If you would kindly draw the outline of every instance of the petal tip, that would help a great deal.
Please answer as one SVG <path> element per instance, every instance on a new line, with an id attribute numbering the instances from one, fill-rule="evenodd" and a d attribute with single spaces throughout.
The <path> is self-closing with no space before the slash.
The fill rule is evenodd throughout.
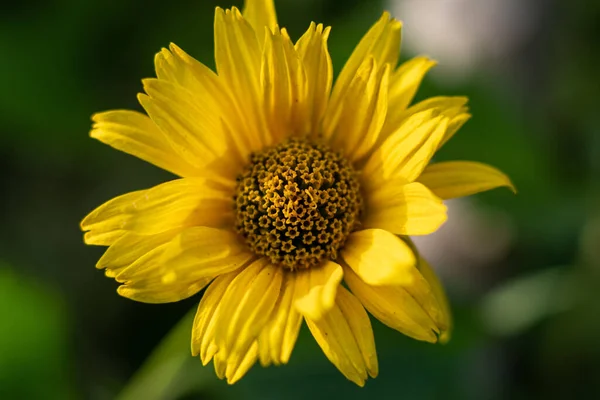
<path id="1" fill-rule="evenodd" d="M 506 186 L 514 195 L 518 194 L 518 191 L 516 187 L 512 181 L 506 175 Z"/>

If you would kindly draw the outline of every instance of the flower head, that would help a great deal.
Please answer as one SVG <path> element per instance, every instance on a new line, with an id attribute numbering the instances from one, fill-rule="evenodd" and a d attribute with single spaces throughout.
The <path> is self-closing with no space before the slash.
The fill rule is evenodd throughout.
<path id="1" fill-rule="evenodd" d="M 257 360 L 263 365 L 288 363 L 303 319 L 328 359 L 349 379 L 360 385 L 379 372 L 374 339 L 367 310 L 383 323 L 415 339 L 433 342 L 448 340 L 451 322 L 445 295 L 429 265 L 412 248 L 406 236 L 432 234 L 446 219 L 444 200 L 512 184 L 504 174 L 489 166 L 472 162 L 429 163 L 433 155 L 469 118 L 464 97 L 437 97 L 409 106 L 422 78 L 435 62 L 420 56 L 398 66 L 401 23 L 385 13 L 359 43 L 332 86 L 332 66 L 326 43 L 331 29 L 313 23 L 296 43 L 277 25 L 273 0 L 247 0 L 244 11 L 215 9 L 215 73 L 173 44 L 155 55 L 156 79 L 143 80 L 145 94 L 137 96 L 146 113 L 120 110 L 94 114 L 91 136 L 117 149 L 136 156 L 180 176 L 176 180 L 114 198 L 91 212 L 81 223 L 87 244 L 109 246 L 96 266 L 121 283 L 117 291 L 123 296 L 147 303 L 175 302 L 205 289 L 192 330 L 192 351 L 205 364 L 213 360 L 217 375 L 231 383 L 240 379 Z"/>

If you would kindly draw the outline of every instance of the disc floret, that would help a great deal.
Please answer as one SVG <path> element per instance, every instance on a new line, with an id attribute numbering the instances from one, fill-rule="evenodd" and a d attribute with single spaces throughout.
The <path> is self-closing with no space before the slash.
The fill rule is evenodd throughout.
<path id="1" fill-rule="evenodd" d="M 336 258 L 347 237 L 357 226 L 362 206 L 362 198 L 356 172 L 345 158 L 322 144 L 299 139 L 291 139 L 281 144 L 251 155 L 249 164 L 239 176 L 234 203 L 236 214 L 236 230 L 246 241 L 251 250 L 257 254 L 268 257 L 272 263 L 291 269 L 309 268 L 320 264 L 323 260 Z"/>

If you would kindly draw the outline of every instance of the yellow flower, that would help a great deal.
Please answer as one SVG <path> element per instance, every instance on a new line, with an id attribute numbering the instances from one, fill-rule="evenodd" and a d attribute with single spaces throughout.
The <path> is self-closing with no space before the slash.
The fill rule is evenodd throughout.
<path id="1" fill-rule="evenodd" d="M 152 188 L 121 195 L 96 208 L 81 222 L 86 244 L 110 246 L 96 266 L 121 283 L 117 293 L 134 300 L 151 303 L 175 302 L 207 289 L 199 305 L 192 332 L 192 352 L 206 364 L 212 359 L 218 376 L 234 384 L 258 361 L 264 366 L 288 363 L 303 319 L 328 359 L 350 380 L 361 386 L 379 371 L 372 329 L 366 310 L 383 323 L 415 339 L 434 342 L 447 340 L 451 322 L 444 291 L 428 264 L 415 253 L 406 236 L 431 234 L 447 219 L 443 199 L 464 196 L 501 186 L 513 187 L 506 176 L 492 167 L 473 162 L 447 162 L 428 165 L 433 155 L 469 118 L 464 97 L 435 97 L 408 107 L 423 77 L 435 62 L 419 56 L 398 67 L 401 23 L 385 13 L 359 43 L 332 87 L 332 66 L 326 43 L 331 29 L 313 23 L 296 43 L 277 25 L 273 0 L 247 0 L 244 11 L 215 9 L 215 73 L 173 44 L 155 56 L 157 79 L 143 80 L 145 93 L 137 97 L 148 115 L 125 109 L 94 114 L 91 136 L 117 149 L 139 157 L 181 177 Z"/>

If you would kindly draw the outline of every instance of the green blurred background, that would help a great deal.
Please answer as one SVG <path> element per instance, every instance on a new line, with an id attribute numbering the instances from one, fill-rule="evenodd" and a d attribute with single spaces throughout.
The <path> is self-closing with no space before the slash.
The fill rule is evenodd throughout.
<path id="1" fill-rule="evenodd" d="M 169 174 L 88 138 L 91 113 L 112 108 L 139 108 L 134 95 L 141 90 L 140 78 L 153 76 L 153 54 L 171 41 L 212 67 L 212 22 L 214 6 L 240 5 L 240 1 L 194 0 L 149 1 L 87 0 L 34 0 L 2 4 L 0 14 L 0 188 L 0 399 L 113 399 L 119 394 L 130 399 L 323 399 L 327 398 L 438 399 L 535 399 L 600 398 L 600 313 L 596 296 L 600 287 L 600 119 L 597 106 L 600 95 L 600 3 L 592 1 L 416 0 L 276 0 L 280 22 L 297 39 L 312 19 L 333 26 L 329 44 L 337 73 L 359 38 L 386 8 L 405 21 L 404 60 L 423 50 L 441 62 L 419 91 L 418 99 L 433 95 L 468 95 L 474 117 L 440 153 L 438 159 L 471 159 L 496 165 L 512 177 L 519 191 L 517 197 L 502 189 L 450 204 L 450 221 L 436 235 L 416 240 L 443 278 L 453 305 L 456 326 L 451 343 L 441 347 L 413 341 L 374 322 L 381 373 L 361 390 L 345 380 L 325 358 L 304 328 L 288 367 L 253 368 L 243 380 L 232 387 L 216 379 L 211 365 L 205 368 L 189 355 L 189 310 L 194 309 L 201 295 L 175 304 L 146 305 L 118 297 L 115 282 L 93 267 L 104 249 L 84 246 L 78 224 L 82 217 L 100 203 L 122 193 L 148 187 L 171 178 Z"/>

